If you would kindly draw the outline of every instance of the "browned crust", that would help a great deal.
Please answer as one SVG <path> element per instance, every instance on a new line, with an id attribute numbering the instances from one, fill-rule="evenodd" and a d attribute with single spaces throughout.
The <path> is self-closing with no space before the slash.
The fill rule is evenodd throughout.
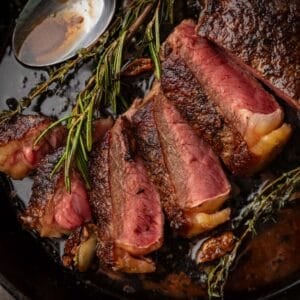
<path id="1" fill-rule="evenodd" d="M 193 74 L 186 65 L 182 59 L 172 52 L 171 47 L 166 43 L 164 46 L 164 53 L 165 57 L 162 66 L 162 76 L 161 83 L 164 94 L 178 110 L 182 116 L 192 127 L 200 137 L 205 139 L 211 146 L 215 152 L 220 156 L 227 167 L 235 174 L 244 175 L 248 173 L 250 168 L 258 161 L 250 151 L 246 143 L 235 127 L 221 114 L 219 110 L 203 91 Z"/>
<path id="2" fill-rule="evenodd" d="M 111 136 L 111 132 L 108 131 L 101 142 L 96 144 L 91 154 L 89 162 L 89 167 L 91 182 L 91 189 L 89 194 L 90 198 L 90 203 L 93 216 L 99 231 L 99 242 L 97 245 L 97 255 L 101 262 L 103 268 L 111 268 L 115 265 L 114 252 L 114 241 L 110 239 L 113 237 L 111 221 L 113 217 L 112 212 L 112 203 L 109 178 L 110 177 L 109 164 L 109 152 Z"/>
<path id="3" fill-rule="evenodd" d="M 58 182 L 62 179 L 63 175 L 62 171 L 57 172 L 51 177 L 52 172 L 54 167 L 60 158 L 65 148 L 62 147 L 52 154 L 47 155 L 41 162 L 33 178 L 34 180 L 32 191 L 32 195 L 30 199 L 29 206 L 21 217 L 25 225 L 33 229 L 39 230 L 40 224 L 40 218 L 44 215 L 46 207 L 54 196 L 57 186 Z"/>
<path id="4" fill-rule="evenodd" d="M 300 108 L 300 26 L 299 22 L 300 14 L 300 2 L 296 0 L 287 1 L 283 0 L 208 0 L 206 9 L 200 17 L 197 31 L 201 37 L 206 37 L 227 50 L 247 65 L 256 70 L 258 77 L 268 81 L 275 87 L 284 93 L 296 107 Z"/>
<path id="5" fill-rule="evenodd" d="M 40 125 L 50 124 L 53 120 L 51 118 L 40 115 L 17 115 L 5 123 L 0 124 L 0 145 L 2 145 L 6 144 L 12 140 L 20 139 L 24 137 L 30 130 L 35 128 Z"/>

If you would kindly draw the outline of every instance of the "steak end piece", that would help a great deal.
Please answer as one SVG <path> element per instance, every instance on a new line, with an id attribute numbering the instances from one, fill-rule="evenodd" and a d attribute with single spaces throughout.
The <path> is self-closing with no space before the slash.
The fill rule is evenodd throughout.
<path id="1" fill-rule="evenodd" d="M 297 0 L 286 1 L 282 0 L 248 0 L 244 1 L 234 0 L 208 0 L 206 8 L 200 16 L 199 23 L 197 27 L 197 31 L 199 35 L 212 41 L 224 49 L 236 60 L 271 88 L 280 97 L 296 108 L 300 109 L 300 28 L 299 24 L 300 10 L 300 2 Z"/>
<path id="2" fill-rule="evenodd" d="M 29 202 L 29 205 L 21 217 L 22 222 L 25 226 L 37 231 L 43 237 L 60 237 L 65 234 L 69 233 L 76 228 L 87 222 L 91 221 L 91 212 L 88 200 L 87 192 L 84 183 L 76 170 L 71 170 L 71 180 L 72 184 L 70 193 L 66 190 L 64 180 L 63 172 L 61 171 L 55 174 L 51 178 L 51 172 L 61 156 L 65 148 L 59 148 L 56 152 L 48 155 L 43 159 L 34 176 L 34 181 L 32 191 L 32 195 Z"/>

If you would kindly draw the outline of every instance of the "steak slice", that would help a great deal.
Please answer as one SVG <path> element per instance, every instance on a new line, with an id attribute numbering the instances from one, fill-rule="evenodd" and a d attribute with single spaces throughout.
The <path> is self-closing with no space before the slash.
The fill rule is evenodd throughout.
<path id="1" fill-rule="evenodd" d="M 197 108 L 197 122 L 193 122 L 193 127 L 203 132 L 209 128 L 211 133 L 203 134 L 204 138 L 212 145 L 214 149 L 222 158 L 227 166 L 236 174 L 251 173 L 258 169 L 275 155 L 283 144 L 285 144 L 290 135 L 291 129 L 289 125 L 283 124 L 283 112 L 272 96 L 266 92 L 258 82 L 251 76 L 243 71 L 227 57 L 206 40 L 198 37 L 195 33 L 195 24 L 191 21 L 183 21 L 168 38 L 164 47 L 162 87 L 168 98 L 173 102 L 183 115 L 187 115 L 184 111 L 184 107 L 180 108 L 183 102 L 201 101 L 193 106 Z M 188 83 L 179 83 L 187 73 L 192 80 L 194 85 L 198 82 L 199 88 L 193 90 L 192 99 L 187 99 L 191 96 L 187 90 Z M 235 155 L 236 160 L 228 164 L 230 155 Z M 218 140 L 212 141 L 215 131 L 218 131 Z M 172 91 L 173 87 L 180 91 L 178 95 Z M 180 68 L 176 69 L 178 60 Z M 217 147 L 216 143 L 223 143 Z M 239 150 L 236 154 L 233 149 Z M 234 141 L 235 135 L 238 141 Z M 193 118 L 188 115 L 188 119 Z M 230 146 L 230 142 L 235 144 Z"/>
<path id="2" fill-rule="evenodd" d="M 43 237 L 60 237 L 66 234 L 85 223 L 91 221 L 91 213 L 87 194 L 84 183 L 76 170 L 71 170 L 71 180 L 72 182 L 70 194 L 65 187 L 63 170 L 51 176 L 51 172 L 63 153 L 64 148 L 60 148 L 52 154 L 47 155 L 41 162 L 34 177 L 34 182 L 32 190 L 32 195 L 30 199 L 29 205 L 21 217 L 23 224 L 31 229 L 35 230 Z"/>
<path id="3" fill-rule="evenodd" d="M 152 182 L 157 186 L 160 193 L 163 206 L 171 227 L 183 235 L 189 237 L 211 229 L 228 220 L 230 212 L 227 208 L 220 212 L 216 212 L 228 197 L 230 192 L 230 186 L 217 158 L 204 141 L 199 139 L 189 125 L 183 120 L 175 109 L 159 91 L 159 86 L 156 86 L 144 101 L 132 118 L 133 125 L 137 140 L 138 149 L 142 156 Z"/>
<path id="4" fill-rule="evenodd" d="M 159 192 L 164 211 L 169 221 L 172 228 L 176 230 L 181 230 L 188 225 L 185 219 L 183 211 L 178 205 L 177 202 L 178 202 L 175 190 L 166 167 L 159 137 L 154 117 L 154 100 L 159 90 L 158 84 L 146 97 L 140 107 L 136 109 L 136 113 L 131 118 L 133 129 L 137 143 L 138 152 L 143 159 L 145 167 L 146 167 L 151 180 L 156 186 Z M 132 105 L 136 107 L 136 102 Z"/>
<path id="5" fill-rule="evenodd" d="M 212 147 L 215 153 L 219 155 L 227 167 L 235 174 L 244 174 L 252 166 L 257 164 L 257 157 L 251 153 L 246 143 L 241 135 L 233 125 L 221 114 L 220 110 L 208 97 L 201 88 L 194 75 L 184 62 L 178 55 L 171 52 L 162 64 L 162 77 L 161 81 L 163 90 L 165 95 L 181 114 L 189 123 L 198 135 L 205 139 Z"/>
<path id="6" fill-rule="evenodd" d="M 175 108 L 167 100 L 161 93 L 155 100 L 154 115 L 160 139 L 165 163 L 172 181 L 175 187 L 178 206 L 183 210 L 189 227 L 184 234 L 189 237 L 210 229 L 228 220 L 230 215 L 230 210 L 226 209 L 220 212 L 216 212 L 230 195 L 230 186 L 223 171 L 219 161 L 208 144 L 204 140 L 199 138 L 190 126 L 183 119 Z M 213 219 L 218 222 L 214 223 L 210 223 Z"/>
<path id="7" fill-rule="evenodd" d="M 279 96 L 298 109 L 300 109 L 300 23 L 300 2 L 297 0 L 247 0 L 243 1 L 235 0 L 208 0 L 205 9 L 200 17 L 197 31 L 201 37 L 207 38 L 223 48 L 256 76 L 276 92 Z"/>
<path id="8" fill-rule="evenodd" d="M 152 272 L 156 269 L 154 263 L 149 259 L 142 257 L 157 249 L 162 245 L 163 237 L 163 216 L 161 208 L 159 195 L 155 187 L 149 180 L 141 159 L 134 152 L 134 141 L 131 135 L 128 122 L 124 116 L 116 121 L 113 128 L 107 133 L 102 142 L 96 145 L 90 161 L 90 172 L 92 183 L 92 188 L 90 194 L 90 199 L 94 216 L 95 222 L 99 230 L 99 240 L 97 253 L 102 267 L 129 273 L 143 273 Z"/>
<path id="9" fill-rule="evenodd" d="M 35 168 L 46 154 L 51 153 L 65 142 L 66 130 L 63 126 L 59 126 L 50 131 L 38 144 L 34 146 L 34 143 L 37 138 L 53 121 L 51 118 L 40 115 L 17 115 L 8 121 L 0 125 L 0 171 L 5 173 L 14 179 L 22 179 L 27 175 Z"/>

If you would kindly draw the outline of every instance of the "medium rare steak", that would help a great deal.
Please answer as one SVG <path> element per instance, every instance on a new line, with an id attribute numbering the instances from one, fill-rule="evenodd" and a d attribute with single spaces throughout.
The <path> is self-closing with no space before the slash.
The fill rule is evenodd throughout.
<path id="1" fill-rule="evenodd" d="M 178 206 L 183 210 L 188 223 L 188 227 L 185 233 L 186 236 L 192 236 L 213 228 L 229 219 L 230 210 L 226 209 L 220 212 L 216 212 L 222 205 L 229 196 L 230 190 L 230 186 L 223 171 L 219 161 L 208 144 L 204 140 L 199 138 L 193 130 L 182 118 L 177 110 L 167 100 L 161 93 L 156 99 L 154 110 L 155 120 L 159 134 L 165 162 L 167 168 L 171 179 L 175 187 Z"/>
<path id="2" fill-rule="evenodd" d="M 66 234 L 85 223 L 91 221 L 91 212 L 88 200 L 88 197 L 85 185 L 77 171 L 73 169 L 71 172 L 71 180 L 72 182 L 70 194 L 65 188 L 64 177 L 62 170 L 51 176 L 51 172 L 63 153 L 64 148 L 59 148 L 55 153 L 47 155 L 41 162 L 34 177 L 34 182 L 32 190 L 32 195 L 30 199 L 29 205 L 21 217 L 22 222 L 28 227 L 37 231 L 43 237 L 60 237 Z"/>
<path id="3" fill-rule="evenodd" d="M 204 104 L 201 108 L 202 117 L 198 119 L 199 123 L 198 128 L 221 128 L 221 122 L 215 123 L 220 126 L 210 125 L 216 119 L 214 114 L 210 120 L 207 116 L 213 112 L 222 115 L 226 129 L 225 132 L 229 132 L 230 126 L 235 129 L 231 136 L 238 132 L 236 145 L 240 145 L 240 156 L 237 152 L 238 161 L 228 165 L 228 160 L 224 159 L 225 155 L 222 151 L 230 150 L 228 144 L 233 142 L 228 134 L 227 145 L 219 145 L 220 152 L 207 134 L 203 135 L 224 160 L 235 174 L 250 173 L 257 170 L 264 163 L 275 155 L 283 144 L 287 141 L 291 131 L 289 126 L 283 123 L 283 112 L 272 96 L 264 90 L 260 84 L 250 75 L 242 70 L 226 56 L 206 40 L 195 35 L 195 24 L 191 21 L 183 21 L 168 38 L 165 44 L 163 54 L 163 66 L 164 74 L 162 78 L 162 88 L 172 102 L 176 105 L 178 101 L 185 101 L 177 96 L 172 97 L 171 85 L 175 86 L 176 79 L 183 78 L 182 69 L 184 73 L 188 67 L 199 85 L 202 92 L 202 97 L 193 97 L 194 101 L 198 99 Z M 170 67 L 179 59 L 184 62 L 185 66 L 181 63 L 182 67 L 175 70 L 176 66 Z M 181 87 L 181 93 L 186 99 L 191 96 Z M 243 140 L 247 146 L 246 153 Z M 174 88 L 180 89 L 181 85 Z M 235 164 L 240 167 L 235 169 Z M 231 150 L 236 147 L 232 145 Z M 210 101 L 213 105 L 208 104 Z M 193 100 L 185 100 L 190 102 Z"/>
<path id="4" fill-rule="evenodd" d="M 300 23 L 300 4 L 299 0 L 242 0 L 208 0 L 204 12 L 200 15 L 199 24 L 197 30 L 200 36 L 207 38 L 225 49 L 242 64 L 246 67 L 256 76 L 263 81 L 281 97 L 298 109 L 300 109 Z"/>
<path id="5" fill-rule="evenodd" d="M 226 209 L 220 212 L 216 212 L 228 197 L 230 190 L 230 186 L 227 180 L 218 160 L 208 145 L 196 135 L 192 129 L 181 117 L 175 109 L 159 91 L 159 86 L 156 86 L 148 96 L 132 118 L 133 125 L 137 138 L 138 149 L 142 155 L 150 177 L 158 188 L 165 212 L 172 228 L 178 231 L 185 236 L 192 236 L 213 228 L 229 219 L 230 211 Z"/>
<path id="6" fill-rule="evenodd" d="M 114 126 L 106 135 L 103 141 L 95 146 L 90 161 L 90 174 L 92 186 L 90 193 L 90 200 L 99 234 L 98 235 L 99 240 L 97 253 L 102 267 L 129 273 L 143 273 L 155 271 L 155 266 L 153 262 L 143 256 L 157 249 L 162 245 L 163 237 L 163 216 L 161 208 L 159 195 L 155 187 L 147 177 L 146 171 L 141 159 L 135 155 L 134 143 L 126 117 L 121 117 L 116 122 Z"/>

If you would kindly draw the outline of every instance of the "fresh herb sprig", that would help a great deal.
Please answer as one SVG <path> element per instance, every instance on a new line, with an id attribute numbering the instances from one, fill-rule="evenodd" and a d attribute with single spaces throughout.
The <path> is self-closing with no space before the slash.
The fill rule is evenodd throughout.
<path id="1" fill-rule="evenodd" d="M 65 153 L 59 163 L 57 168 L 64 164 L 65 183 L 68 190 L 70 190 L 71 183 L 69 174 L 74 160 L 77 166 L 86 182 L 87 186 L 89 181 L 87 169 L 88 159 L 88 153 L 92 148 L 92 124 L 94 113 L 98 110 L 101 105 L 105 106 L 110 105 L 114 114 L 117 114 L 118 99 L 123 106 L 127 104 L 121 96 L 121 87 L 120 76 L 123 58 L 123 53 L 125 45 L 138 29 L 146 31 L 147 40 L 151 55 L 154 60 L 156 68 L 156 75 L 160 74 L 158 61 L 159 41 L 159 19 L 160 15 L 161 1 L 133 1 L 129 9 L 127 8 L 125 14 L 120 20 L 119 30 L 111 43 L 110 43 L 99 57 L 96 73 L 90 80 L 85 89 L 78 96 L 77 103 L 72 112 L 72 117 L 68 122 L 68 135 Z M 150 18 L 150 22 L 145 26 L 140 26 L 146 18 Z M 155 31 L 156 39 L 152 39 L 150 32 Z"/>
<path id="2" fill-rule="evenodd" d="M 277 212 L 287 204 L 291 198 L 292 195 L 299 189 L 300 183 L 300 166 L 283 174 L 276 179 L 263 185 L 257 192 L 251 196 L 248 203 L 241 211 L 239 215 L 232 220 L 232 230 L 241 230 L 242 232 L 240 236 L 236 238 L 236 242 L 234 247 L 231 252 L 222 257 L 216 265 L 209 271 L 208 278 L 208 292 L 210 299 L 219 298 L 223 298 L 224 294 L 224 288 L 227 281 L 230 270 L 236 259 L 239 253 L 239 250 L 245 240 L 250 236 L 256 233 L 257 224 L 271 220 Z"/>
<path id="3" fill-rule="evenodd" d="M 127 108 L 127 104 L 121 93 L 121 84 L 120 77 L 123 60 L 124 49 L 127 43 L 130 43 L 131 38 L 139 31 L 140 36 L 145 37 L 145 41 L 142 44 L 148 49 L 154 64 L 156 77 L 160 79 L 160 64 L 159 60 L 160 38 L 160 23 L 162 18 L 169 14 L 169 21 L 172 17 L 172 12 L 173 0 L 167 0 L 163 1 L 157 0 L 135 0 L 130 3 L 128 7 L 117 16 L 114 23 L 106 33 L 103 38 L 102 47 L 98 46 L 97 51 L 98 61 L 95 74 L 92 75 L 85 87 L 79 94 L 75 105 L 70 116 L 61 119 L 53 124 L 43 132 L 36 142 L 37 144 L 42 137 L 54 127 L 62 123 L 67 121 L 68 134 L 65 151 L 52 173 L 64 166 L 65 184 L 68 191 L 71 189 L 70 170 L 75 163 L 85 181 L 89 188 L 88 167 L 88 154 L 92 148 L 92 123 L 96 113 L 103 107 L 110 106 L 115 115 L 118 109 L 118 103 Z M 94 56 L 90 52 L 89 56 Z M 86 55 L 86 51 L 82 54 Z"/>

